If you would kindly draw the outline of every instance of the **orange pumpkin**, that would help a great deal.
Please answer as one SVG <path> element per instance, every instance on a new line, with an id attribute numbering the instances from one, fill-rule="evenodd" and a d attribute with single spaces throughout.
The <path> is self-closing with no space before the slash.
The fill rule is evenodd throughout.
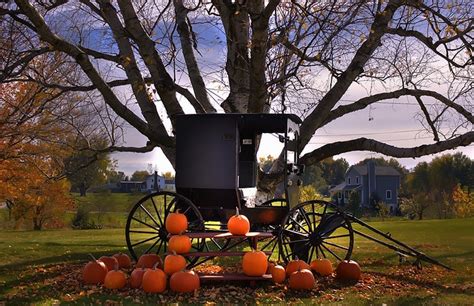
<path id="1" fill-rule="evenodd" d="M 276 263 L 272 261 L 269 261 L 268 264 L 266 274 L 272 274 L 272 271 L 273 269 L 276 265 Z"/>
<path id="2" fill-rule="evenodd" d="M 321 276 L 328 276 L 332 274 L 333 272 L 333 268 L 332 264 L 330 260 L 323 258 L 325 259 L 317 259 L 312 261 L 310 265 L 311 269 Z"/>
<path id="3" fill-rule="evenodd" d="M 277 265 L 273 267 L 271 274 L 272 274 L 272 278 L 275 283 L 283 283 L 286 278 L 286 272 L 284 267 L 280 265 Z"/>
<path id="4" fill-rule="evenodd" d="M 236 206 L 236 215 L 233 216 L 229 219 L 227 224 L 228 230 L 232 235 L 236 235 L 241 236 L 245 235 L 249 232 L 250 228 L 250 223 L 247 217 L 243 215 L 240 215 L 239 212 L 238 208 Z"/>
<path id="5" fill-rule="evenodd" d="M 109 256 L 103 256 L 99 258 L 99 261 L 105 262 L 104 263 L 107 267 L 109 271 L 114 269 L 116 264 L 117 265 L 118 265 L 118 261 L 115 257 Z"/>
<path id="6" fill-rule="evenodd" d="M 172 234 L 179 234 L 187 230 L 188 226 L 188 221 L 186 215 L 179 213 L 179 209 L 177 212 L 168 214 L 168 215 L 165 222 L 165 227 L 168 232 Z"/>
<path id="7" fill-rule="evenodd" d="M 119 254 L 114 254 L 113 257 L 115 257 L 117 259 L 119 266 L 119 268 L 130 268 L 131 266 L 131 261 L 130 257 L 126 254 L 122 253 L 117 253 Z"/>
<path id="8" fill-rule="evenodd" d="M 187 292 L 191 292 L 195 290 L 200 288 L 200 280 L 198 275 L 193 271 L 180 271 L 173 274 L 170 279 L 170 289 L 173 291 L 182 293 Z"/>
<path id="9" fill-rule="evenodd" d="M 168 244 L 168 250 L 171 252 L 175 251 L 175 252 L 179 254 L 188 253 L 191 249 L 192 245 L 191 240 L 187 235 L 181 235 L 183 234 L 179 235 L 174 235 L 169 239 Z"/>
<path id="10" fill-rule="evenodd" d="M 133 288 L 140 288 L 142 283 L 143 276 L 147 269 L 143 268 L 137 268 L 133 270 L 130 277 L 130 287 Z"/>
<path id="11" fill-rule="evenodd" d="M 97 260 L 91 255 L 92 259 L 92 261 L 88 262 L 85 266 L 83 270 L 83 280 L 85 284 L 96 284 L 103 283 L 108 270 L 104 262 Z"/>
<path id="12" fill-rule="evenodd" d="M 345 260 L 341 262 L 337 265 L 336 272 L 336 278 L 341 280 L 350 281 L 358 281 L 361 277 L 361 270 L 359 265 L 357 262 L 350 260 Z"/>
<path id="13" fill-rule="evenodd" d="M 304 290 L 308 290 L 313 289 L 315 283 L 315 279 L 314 276 L 310 270 L 306 269 L 303 269 L 296 271 L 291 274 L 289 280 L 289 286 L 291 289 Z"/>
<path id="14" fill-rule="evenodd" d="M 306 269 L 310 270 L 310 265 L 309 265 L 304 261 L 297 258 L 293 260 L 292 260 L 287 264 L 286 271 L 287 277 L 288 277 L 294 272 L 302 269 Z"/>
<path id="15" fill-rule="evenodd" d="M 244 256 L 243 255 L 242 266 L 244 274 L 251 276 L 260 276 L 264 275 L 267 270 L 268 263 L 266 255 L 264 252 L 255 250 L 249 251 L 251 252 L 246 252 Z"/>
<path id="16" fill-rule="evenodd" d="M 171 275 L 176 272 L 184 270 L 186 267 L 186 260 L 183 256 L 179 255 L 174 251 L 170 254 L 165 257 L 164 264 L 164 272 L 169 275 Z"/>
<path id="17" fill-rule="evenodd" d="M 157 269 L 156 267 L 152 269 L 147 269 L 145 273 L 143 274 L 142 283 L 142 287 L 145 292 L 152 293 L 160 293 L 165 291 L 167 284 L 167 277 L 165 273 L 160 269 Z"/>
<path id="18" fill-rule="evenodd" d="M 119 270 L 118 269 L 118 265 L 117 263 L 114 270 L 108 271 L 104 281 L 104 286 L 108 289 L 120 289 L 126 286 L 126 276 L 124 272 Z"/>
<path id="19" fill-rule="evenodd" d="M 142 255 L 141 255 L 137 263 L 137 267 L 148 268 L 152 268 L 154 265 L 158 263 L 158 267 L 162 267 L 162 260 L 160 256 L 156 254 L 144 254 Z"/>

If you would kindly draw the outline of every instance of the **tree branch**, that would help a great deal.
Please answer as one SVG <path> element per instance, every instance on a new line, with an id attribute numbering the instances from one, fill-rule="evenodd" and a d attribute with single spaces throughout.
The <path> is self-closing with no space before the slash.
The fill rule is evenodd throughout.
<path id="1" fill-rule="evenodd" d="M 342 105 L 331 111 L 324 121 L 321 124 L 318 128 L 328 124 L 328 123 L 349 113 L 363 109 L 372 104 L 384 100 L 398 98 L 402 96 L 410 95 L 416 97 L 428 96 L 436 99 L 446 105 L 454 109 L 470 122 L 474 124 L 474 115 L 465 109 L 465 108 L 442 95 L 437 92 L 427 90 L 403 88 L 399 90 L 377 94 L 362 98 L 351 104 L 346 105 Z"/>
<path id="2" fill-rule="evenodd" d="M 386 31 L 387 33 L 404 37 L 413 37 L 421 42 L 436 54 L 444 59 L 452 65 L 459 68 L 465 68 L 469 63 L 469 61 L 463 64 L 458 63 L 453 59 L 449 58 L 448 54 L 443 54 L 436 48 L 442 43 L 433 43 L 432 38 L 426 36 L 420 32 L 415 30 L 407 30 L 400 28 L 388 28 Z M 473 60 L 473 56 L 470 57 L 471 63 Z"/>
<path id="3" fill-rule="evenodd" d="M 115 9 L 109 1 L 99 1 L 99 5 L 104 18 L 110 27 L 118 46 L 120 54 L 120 60 L 121 64 L 124 69 L 127 76 L 131 83 L 131 87 L 138 104 L 143 115 L 154 134 L 155 132 L 162 139 L 167 139 L 167 143 L 171 145 L 170 138 L 154 104 L 151 96 L 147 91 L 146 84 L 138 66 L 132 46 L 129 40 Z"/>
<path id="4" fill-rule="evenodd" d="M 157 137 L 150 130 L 145 122 L 124 105 L 120 101 L 107 84 L 102 78 L 98 72 L 89 60 L 86 54 L 77 47 L 54 34 L 45 22 L 44 18 L 37 11 L 27 0 L 16 0 L 15 2 L 21 10 L 29 19 L 34 26 L 36 32 L 40 37 L 40 39 L 50 44 L 55 50 L 64 52 L 75 59 L 80 66 L 91 81 L 102 94 L 107 104 L 120 116 L 125 119 L 141 133 L 152 139 Z M 165 144 L 167 139 L 162 139 Z"/>
<path id="5" fill-rule="evenodd" d="M 185 114 L 176 97 L 175 84 L 173 80 L 166 70 L 162 60 L 155 47 L 155 43 L 143 28 L 131 2 L 123 0 L 119 0 L 118 3 L 125 22 L 125 26 L 128 33 L 137 44 L 138 46 L 138 51 L 149 71 L 153 80 L 155 88 L 157 91 L 164 105 L 174 127 L 174 116 L 180 114 Z"/>
<path id="6" fill-rule="evenodd" d="M 427 144 L 415 147 L 407 148 L 400 148 L 371 139 L 363 138 L 359 138 L 347 141 L 337 142 L 325 145 L 311 152 L 306 154 L 300 158 L 300 162 L 307 165 L 315 163 L 329 157 L 347 152 L 358 151 L 371 151 L 398 158 L 411 158 L 420 157 L 425 155 L 438 153 L 447 150 L 454 149 L 460 146 L 467 146 L 474 142 L 474 131 L 472 131 L 448 140 L 442 141 L 432 144 Z"/>
<path id="7" fill-rule="evenodd" d="M 345 71 L 340 76 L 334 85 L 321 100 L 319 103 L 305 120 L 301 126 L 301 134 L 299 150 L 301 152 L 309 141 L 316 130 L 326 118 L 333 107 L 342 97 L 356 78 L 363 72 L 364 65 L 368 62 L 372 55 L 379 46 L 382 38 L 389 23 L 392 19 L 395 12 L 403 1 L 399 0 L 391 0 L 382 12 L 376 14 L 366 41 L 364 41 L 355 54 L 351 62 Z"/>
<path id="8" fill-rule="evenodd" d="M 194 53 L 193 44 L 191 40 L 191 35 L 187 17 L 188 10 L 183 4 L 183 0 L 174 0 L 175 13 L 178 33 L 180 38 L 183 56 L 187 67 L 188 73 L 194 93 L 199 104 L 204 108 L 206 112 L 216 112 L 215 108 L 211 104 L 208 97 L 205 83 L 203 79 Z M 197 108 L 195 112 L 200 112 Z"/>
<path id="9" fill-rule="evenodd" d="M 26 68 L 30 61 L 31 61 L 36 57 L 51 51 L 48 47 L 45 47 L 40 49 L 29 51 L 28 54 L 20 58 L 10 65 L 2 69 L 0 75 L 0 82 L 3 82 L 6 78 L 18 75 Z M 18 67 L 20 67 L 20 70 L 16 72 L 14 70 Z"/>
<path id="10" fill-rule="evenodd" d="M 415 97 L 426 119 L 428 124 L 430 127 L 434 136 L 434 141 L 438 142 L 439 140 L 439 138 L 437 130 L 435 126 L 435 122 L 432 121 L 429 113 L 420 96 L 417 96 Z"/>

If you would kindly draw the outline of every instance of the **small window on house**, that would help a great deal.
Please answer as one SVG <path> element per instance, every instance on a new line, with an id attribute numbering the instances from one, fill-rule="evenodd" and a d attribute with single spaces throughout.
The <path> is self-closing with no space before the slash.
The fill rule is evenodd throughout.
<path id="1" fill-rule="evenodd" d="M 344 194 L 345 199 L 349 199 L 349 191 L 346 190 Z"/>
<path id="2" fill-rule="evenodd" d="M 342 192 L 338 192 L 338 199 L 342 199 Z"/>
<path id="3" fill-rule="evenodd" d="M 392 191 L 390 190 L 386 190 L 386 199 L 388 200 L 392 199 Z"/>
<path id="4" fill-rule="evenodd" d="M 351 185 L 351 179 L 349 176 L 347 180 L 348 180 L 348 185 Z"/>
<path id="5" fill-rule="evenodd" d="M 360 178 L 358 175 L 356 178 L 356 184 L 360 184 Z"/>

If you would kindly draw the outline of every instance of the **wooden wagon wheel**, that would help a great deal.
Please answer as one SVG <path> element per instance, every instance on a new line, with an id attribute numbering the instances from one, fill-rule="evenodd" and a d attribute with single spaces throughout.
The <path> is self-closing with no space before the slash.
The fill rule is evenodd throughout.
<path id="1" fill-rule="evenodd" d="M 169 238 L 169 234 L 165 227 L 165 221 L 169 213 L 179 211 L 187 216 L 188 222 L 188 232 L 204 231 L 204 222 L 200 213 L 196 206 L 188 199 L 178 194 L 171 192 L 162 191 L 150 194 L 139 200 L 131 210 L 128 216 L 125 233 L 127 245 L 130 253 L 135 260 L 145 253 L 151 253 L 162 254 L 166 252 Z M 202 252 L 204 245 L 204 239 L 192 239 L 192 251 Z M 193 263 L 199 258 L 195 257 L 187 257 L 189 264 Z"/>
<path id="2" fill-rule="evenodd" d="M 269 261 L 275 254 L 275 250 L 279 251 L 279 240 L 280 224 L 276 225 L 265 225 L 261 230 L 265 232 L 271 232 L 274 236 L 270 239 L 261 243 L 260 248 L 261 251 L 270 251 L 273 253 L 268 256 Z M 274 206 L 281 207 L 288 207 L 288 201 L 283 198 L 274 199 L 264 202 L 259 206 L 266 207 L 270 207 Z M 281 258 L 281 255 L 278 251 L 277 256 L 277 261 L 279 262 Z"/>
<path id="3" fill-rule="evenodd" d="M 283 258 L 286 262 L 297 257 L 308 262 L 318 258 L 327 258 L 340 261 L 351 258 L 354 240 L 354 233 L 350 222 L 345 214 L 334 205 L 328 202 L 317 200 L 312 200 L 299 204 L 290 210 L 288 214 L 283 221 L 279 235 L 280 253 Z"/>

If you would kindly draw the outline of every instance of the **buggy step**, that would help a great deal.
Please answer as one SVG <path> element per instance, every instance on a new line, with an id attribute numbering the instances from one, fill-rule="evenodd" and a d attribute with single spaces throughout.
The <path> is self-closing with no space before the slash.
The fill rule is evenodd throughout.
<path id="1" fill-rule="evenodd" d="M 220 239 L 224 239 L 245 238 L 271 238 L 275 236 L 270 232 L 250 232 L 243 236 L 233 235 L 229 232 L 188 232 L 184 234 L 187 235 L 190 239 L 195 238 L 200 239 L 198 238 Z M 173 236 L 170 233 L 169 237 Z"/>
<path id="2" fill-rule="evenodd" d="M 233 256 L 237 257 L 238 256 L 242 256 L 246 254 L 246 252 L 240 251 L 211 251 L 209 252 L 193 252 L 181 254 L 180 255 L 187 257 L 226 257 Z M 262 251 L 267 255 L 271 255 L 273 251 Z M 165 253 L 169 255 L 171 253 Z"/>
<path id="3" fill-rule="evenodd" d="M 199 277 L 201 281 L 252 281 L 271 280 L 273 275 L 269 274 L 265 274 L 262 276 L 248 276 L 244 274 L 240 273 L 228 273 L 210 274 L 198 273 Z"/>

